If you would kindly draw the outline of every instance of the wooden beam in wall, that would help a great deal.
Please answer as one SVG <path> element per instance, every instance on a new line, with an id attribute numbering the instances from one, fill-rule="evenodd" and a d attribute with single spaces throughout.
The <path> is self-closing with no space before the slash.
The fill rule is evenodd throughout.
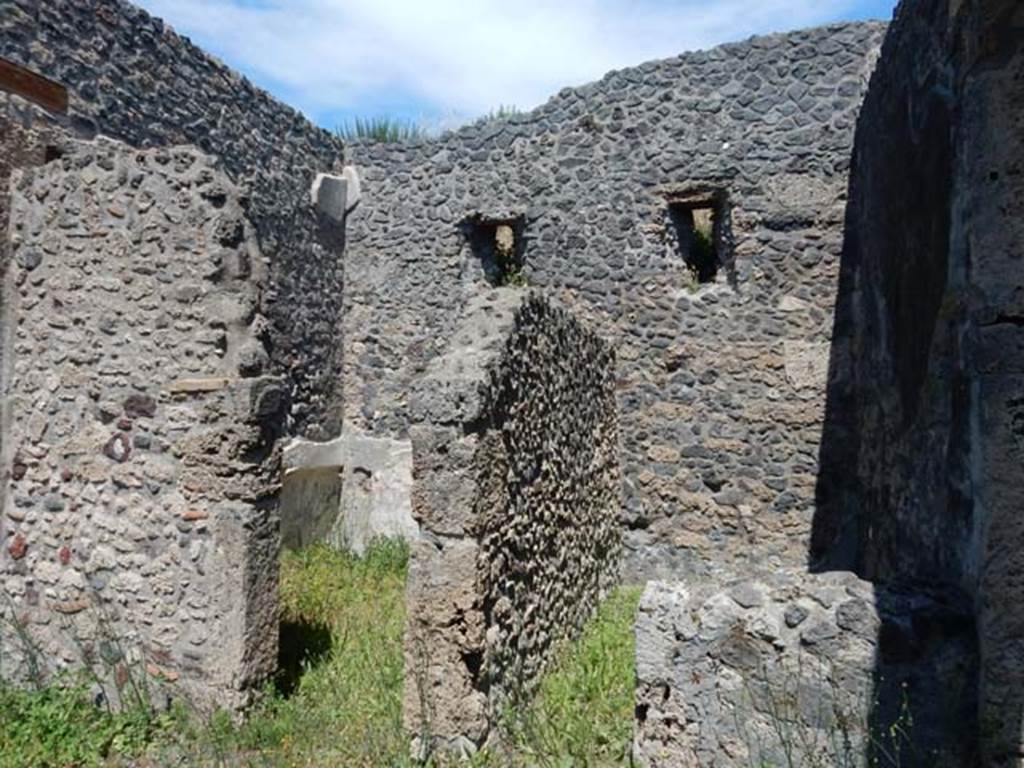
<path id="1" fill-rule="evenodd" d="M 0 57 L 0 89 L 20 96 L 52 112 L 64 114 L 68 111 L 68 96 L 67 89 L 58 83 L 42 76 L 10 61 Z"/>

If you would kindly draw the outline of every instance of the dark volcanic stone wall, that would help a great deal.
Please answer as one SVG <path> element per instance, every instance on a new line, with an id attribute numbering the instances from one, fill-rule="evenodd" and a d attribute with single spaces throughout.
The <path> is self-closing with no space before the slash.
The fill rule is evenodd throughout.
<path id="1" fill-rule="evenodd" d="M 963 269 L 950 272 L 952 204 L 955 196 L 953 71 L 948 66 L 946 3 L 928 0 L 915 15 L 904 5 L 900 21 L 886 39 L 883 58 L 865 102 L 854 160 L 844 256 L 836 318 L 833 375 L 819 489 L 821 506 L 816 522 L 814 553 L 836 558 L 856 553 L 858 571 L 872 577 L 890 577 L 899 573 L 956 581 L 964 572 L 974 537 L 968 471 L 969 417 L 962 337 L 966 308 L 958 296 L 968 278 Z"/>
<path id="2" fill-rule="evenodd" d="M 249 216 L 258 226 L 262 249 L 271 259 L 271 276 L 265 297 L 275 369 L 287 375 L 292 387 L 294 429 L 319 437 L 339 431 L 341 366 L 338 340 L 342 289 L 340 234 L 318 219 L 308 202 L 309 189 L 316 172 L 336 170 L 341 163 L 342 142 L 269 96 L 145 12 L 121 0 L 0 0 L 0 55 L 64 84 L 70 92 L 72 122 L 93 122 L 102 133 L 140 147 L 188 143 L 220 158 L 227 172 L 249 192 Z"/>
<path id="3" fill-rule="evenodd" d="M 564 91 L 534 112 L 466 128 L 439 140 L 404 146 L 356 145 L 348 149 L 363 176 L 363 200 L 349 220 L 346 260 L 345 421 L 378 434 L 403 434 L 408 426 L 407 399 L 412 381 L 446 344 L 454 320 L 451 308 L 490 288 L 473 243 L 473 221 L 510 224 L 526 284 L 556 293 L 617 349 L 630 576 L 699 573 L 734 562 L 760 567 L 802 561 L 811 518 L 846 186 L 854 123 L 884 25 L 850 24 L 755 39 L 611 73 L 597 83 Z M 726 200 L 729 215 L 721 218 L 722 262 L 715 282 L 696 283 L 677 247 L 668 202 L 673 197 Z"/>
<path id="4" fill-rule="evenodd" d="M 951 584 L 974 595 L 981 657 L 979 727 L 984 766 L 1019 766 L 1024 760 L 1024 615 L 1019 602 L 1024 583 L 1024 485 L 1021 473 L 1024 450 L 1024 178 L 1024 6 L 1014 0 L 908 0 L 900 6 L 862 112 L 857 137 L 838 302 L 813 554 L 824 563 L 852 566 L 873 580 L 909 579 Z"/>

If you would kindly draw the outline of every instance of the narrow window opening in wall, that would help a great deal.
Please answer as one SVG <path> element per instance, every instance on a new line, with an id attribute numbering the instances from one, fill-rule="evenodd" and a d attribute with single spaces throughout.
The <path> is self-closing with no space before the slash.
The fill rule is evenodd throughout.
<path id="1" fill-rule="evenodd" d="M 669 199 L 668 212 L 668 235 L 695 283 L 703 284 L 715 282 L 721 269 L 727 264 L 728 209 L 724 194 L 716 192 L 692 196 Z"/>
<path id="2" fill-rule="evenodd" d="M 505 219 L 489 219 L 477 217 L 470 221 L 469 239 L 472 252 L 488 283 L 494 287 L 509 286 L 521 287 L 526 285 L 525 274 L 524 223 L 522 217 Z"/>

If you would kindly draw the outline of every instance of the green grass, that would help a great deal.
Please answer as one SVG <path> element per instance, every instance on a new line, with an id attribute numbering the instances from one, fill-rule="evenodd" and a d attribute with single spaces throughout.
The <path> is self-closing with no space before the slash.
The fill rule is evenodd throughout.
<path id="1" fill-rule="evenodd" d="M 426 140 L 437 134 L 438 130 L 432 127 L 431 123 L 383 115 L 374 117 L 355 117 L 335 127 L 335 134 L 345 142 L 368 141 L 383 143 L 403 143 Z M 479 126 L 496 121 L 501 121 L 522 113 L 520 109 L 512 105 L 500 105 L 475 120 L 474 124 Z"/>
<path id="2" fill-rule="evenodd" d="M 594 766 L 628 765 L 633 722 L 635 680 L 634 675 L 634 619 L 641 592 L 639 588 L 619 588 L 605 601 L 577 641 L 566 648 L 541 683 L 534 701 L 522 711 L 505 714 L 506 726 L 517 764 L 564 768 Z"/>
<path id="3" fill-rule="evenodd" d="M 514 105 L 506 105 L 502 104 L 496 108 L 492 108 L 487 114 L 483 115 L 475 120 L 474 124 L 481 125 L 495 121 L 501 121 L 517 115 L 523 114 L 523 111 Z"/>
<path id="4" fill-rule="evenodd" d="M 402 728 L 404 589 L 408 547 L 400 542 L 381 542 L 361 558 L 320 545 L 283 556 L 281 573 L 282 649 L 285 666 L 266 702 L 251 714 L 244 726 L 234 727 L 223 717 L 191 733 L 192 757 L 223 765 L 284 766 L 389 766 L 406 764 L 409 744 Z"/>
<path id="5" fill-rule="evenodd" d="M 281 581 L 283 668 L 245 724 L 236 726 L 224 713 L 205 719 L 181 709 L 160 717 L 138 708 L 118 714 L 94 707 L 83 684 L 56 686 L 26 692 L 0 686 L 0 768 L 200 766 L 288 768 L 303 766 L 411 766 L 408 737 L 402 726 L 404 590 L 408 551 L 403 543 L 381 542 L 361 558 L 321 546 L 283 555 Z M 633 713 L 633 618 L 640 590 L 622 589 L 611 595 L 579 640 L 563 649 L 530 706 L 503 715 L 507 752 L 478 755 L 470 764 L 482 768 L 513 766 L 589 767 L 627 764 Z"/>
<path id="6" fill-rule="evenodd" d="M 367 118 L 357 117 L 338 126 L 335 130 L 336 135 L 344 141 L 349 142 L 361 140 L 366 140 L 384 143 L 400 143 L 421 140 L 427 137 L 427 131 L 420 123 L 410 120 L 385 116 Z"/>

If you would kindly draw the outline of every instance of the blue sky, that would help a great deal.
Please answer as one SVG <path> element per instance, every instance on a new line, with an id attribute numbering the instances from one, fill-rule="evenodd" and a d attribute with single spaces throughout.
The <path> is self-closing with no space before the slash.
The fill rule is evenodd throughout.
<path id="1" fill-rule="evenodd" d="M 416 120 L 437 128 L 455 126 L 503 104 L 530 110 L 565 86 L 582 84 L 601 77 L 607 71 L 759 34 L 854 19 L 890 19 L 896 0 L 141 0 L 141 5 L 287 103 L 297 107 L 316 122 L 330 129 L 355 116 L 389 115 Z"/>

